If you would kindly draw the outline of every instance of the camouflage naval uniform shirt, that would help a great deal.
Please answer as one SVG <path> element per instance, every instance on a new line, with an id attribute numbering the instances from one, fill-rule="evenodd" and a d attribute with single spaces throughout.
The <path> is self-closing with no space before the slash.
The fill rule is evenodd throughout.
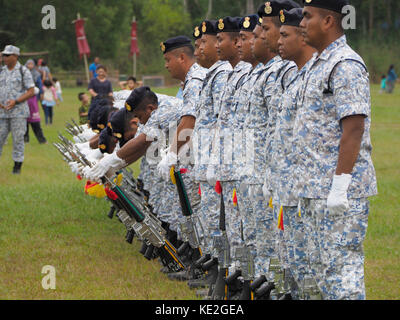
<path id="1" fill-rule="evenodd" d="M 268 121 L 270 104 L 275 85 L 277 72 L 282 67 L 282 59 L 278 56 L 276 56 L 258 71 L 256 80 L 244 111 L 248 113 L 244 125 L 244 133 L 246 136 L 246 159 L 242 179 L 247 184 L 263 184 L 266 169 L 265 152 L 266 141 L 268 134 Z"/>
<path id="2" fill-rule="evenodd" d="M 0 104 L 6 107 L 8 100 L 15 100 L 22 96 L 29 89 L 35 87 L 31 73 L 24 65 L 21 70 L 21 64 L 17 62 L 13 70 L 9 71 L 7 66 L 3 66 L 0 70 Z M 17 104 L 14 108 L 8 111 L 4 109 L 0 109 L 0 118 L 28 118 L 30 114 L 29 108 L 26 100 L 25 102 Z M 21 71 L 23 75 L 23 80 L 22 78 Z"/>
<path id="3" fill-rule="evenodd" d="M 206 181 L 207 175 L 207 170 L 211 155 L 212 142 L 214 135 L 215 126 L 220 112 L 220 106 L 221 96 L 225 87 L 229 72 L 233 70 L 228 61 L 217 61 L 208 71 L 203 83 L 198 103 L 196 106 L 196 123 L 193 134 L 193 147 L 195 160 L 194 173 L 196 181 Z"/>
<path id="4" fill-rule="evenodd" d="M 298 102 L 298 96 L 304 76 L 310 61 L 300 70 L 295 69 L 287 84 L 282 95 L 279 108 L 280 112 L 277 116 L 275 132 L 273 136 L 271 163 L 274 167 L 271 183 L 274 195 L 273 199 L 275 205 L 287 207 L 298 205 L 298 200 L 296 192 L 293 188 L 296 184 L 294 180 L 295 178 L 295 172 L 296 158 L 293 152 L 293 127 L 297 112 L 300 106 Z"/>
<path id="5" fill-rule="evenodd" d="M 369 75 L 362 58 L 349 47 L 346 40 L 346 36 L 342 36 L 326 48 L 318 57 L 316 53 L 307 72 L 300 93 L 301 107 L 298 112 L 294 127 L 294 144 L 298 163 L 299 197 L 313 199 L 326 199 L 329 194 L 337 166 L 340 142 L 342 135 L 341 119 L 354 115 L 365 115 L 365 129 L 362 139 L 360 152 L 352 173 L 352 180 L 348 192 L 349 199 L 366 198 L 377 194 L 377 184 L 375 171 L 371 157 L 372 146 L 370 137 L 371 115 L 371 104 L 369 80 Z"/>
<path id="6" fill-rule="evenodd" d="M 243 129 L 246 118 L 248 114 L 248 108 L 249 98 L 251 94 L 260 71 L 264 68 L 264 64 L 260 63 L 256 67 L 251 69 L 244 79 L 241 87 L 236 91 L 234 96 L 233 111 L 234 116 L 233 120 L 232 127 L 239 132 L 238 137 L 235 137 L 234 143 L 233 160 L 234 169 L 233 170 L 233 180 L 240 180 L 243 172 L 243 168 L 245 164 L 246 158 L 245 148 L 246 144 L 246 136 Z"/>
<path id="7" fill-rule="evenodd" d="M 237 180 L 234 176 L 234 161 L 236 161 L 234 151 L 235 140 L 241 139 L 241 132 L 238 128 L 234 126 L 235 118 L 235 96 L 236 92 L 241 92 L 240 88 L 244 85 L 244 82 L 252 67 L 252 65 L 241 60 L 230 73 L 228 77 L 226 85 L 221 98 L 221 103 L 219 116 L 217 122 L 213 146 L 212 155 L 216 165 L 215 168 L 215 172 L 217 180 L 222 181 L 232 181 Z"/>
<path id="8" fill-rule="evenodd" d="M 208 70 L 195 63 L 190 69 L 186 77 L 183 89 L 183 95 L 182 116 L 191 116 L 196 117 L 196 106 L 198 102 L 200 97 L 200 93 L 203 85 L 203 82 L 207 74 Z"/>

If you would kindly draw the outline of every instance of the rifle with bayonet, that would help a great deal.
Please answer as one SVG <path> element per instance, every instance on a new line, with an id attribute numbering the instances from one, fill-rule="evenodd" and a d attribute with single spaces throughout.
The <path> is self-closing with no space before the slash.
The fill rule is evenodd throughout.
<path id="1" fill-rule="evenodd" d="M 110 187 L 105 189 L 107 196 L 117 210 L 125 212 L 129 217 L 132 224 L 131 226 L 140 239 L 142 239 L 157 249 L 161 259 L 166 267 L 168 267 L 171 272 L 178 272 L 183 270 L 186 268 L 184 264 L 178 256 L 176 248 L 166 239 L 165 232 L 158 220 L 150 214 L 145 214 L 144 208 L 127 195 L 127 191 L 120 187 L 113 181 L 107 177 L 102 177 L 102 183 Z M 73 160 L 85 166 L 93 167 L 93 165 L 71 142 L 60 134 L 58 135 L 64 148 L 69 154 Z M 126 220 L 126 216 L 121 218 L 125 219 L 125 223 L 130 223 Z"/>

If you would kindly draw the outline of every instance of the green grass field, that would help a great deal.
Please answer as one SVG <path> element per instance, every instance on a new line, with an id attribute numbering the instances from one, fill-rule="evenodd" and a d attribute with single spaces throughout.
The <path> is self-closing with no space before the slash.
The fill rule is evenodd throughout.
<path id="1" fill-rule="evenodd" d="M 11 139 L 4 148 L 0 163 L 1 172 L 0 179 L 0 299 L 153 299 L 195 299 L 195 293 L 189 290 L 186 283 L 172 282 L 159 272 L 160 266 L 157 261 L 148 262 L 138 252 L 140 244 L 135 241 L 133 247 L 124 242 L 125 228 L 116 220 L 109 220 L 106 215 L 110 206 L 105 201 L 87 197 L 83 191 L 84 183 L 76 180 L 51 143 L 56 141 L 57 131 L 63 131 L 65 122 L 77 117 L 78 104 L 77 99 L 78 89 L 65 89 L 64 102 L 55 109 L 55 124 L 49 127 L 43 126 L 49 145 L 39 145 L 31 132 L 31 141 L 26 147 L 26 158 L 21 176 L 12 176 Z M 367 239 L 365 243 L 366 259 L 366 282 L 368 299 L 400 299 L 400 218 L 398 214 L 400 210 L 400 159 L 400 116 L 399 93 L 390 96 L 378 94 L 379 87 L 373 87 L 373 121 L 372 134 L 374 149 L 373 156 L 379 183 L 379 195 L 371 200 L 371 213 Z M 42 276 L 41 272 L 44 265 L 51 265 L 56 268 L 57 290 L 44 290 L 41 285 Z M 159 91 L 172 95 L 176 94 L 177 88 Z M 133 165 L 134 172 L 138 173 L 138 165 Z"/>

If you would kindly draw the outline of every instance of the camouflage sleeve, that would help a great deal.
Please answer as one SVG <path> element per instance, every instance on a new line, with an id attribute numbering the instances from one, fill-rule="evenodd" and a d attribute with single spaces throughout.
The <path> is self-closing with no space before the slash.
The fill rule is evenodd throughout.
<path id="1" fill-rule="evenodd" d="M 370 116 L 370 87 L 368 74 L 363 66 L 359 63 L 352 61 L 344 61 L 337 66 L 332 77 L 331 83 L 336 107 L 336 112 L 337 120 L 340 120 L 346 117 L 354 115 L 361 115 Z"/>
<path id="2" fill-rule="evenodd" d="M 221 99 L 228 79 L 229 73 L 228 71 L 224 71 L 217 74 L 214 79 L 212 85 L 213 106 L 214 110 L 214 115 L 219 115 L 221 106 Z"/>
<path id="3" fill-rule="evenodd" d="M 23 66 L 24 83 L 24 88 L 27 90 L 31 88 L 34 88 L 35 86 L 32 75 L 28 68 L 24 67 Z"/>
<path id="4" fill-rule="evenodd" d="M 141 128 L 141 134 L 143 134 L 150 138 L 155 139 L 160 135 L 159 117 L 160 110 L 158 108 L 151 116 L 148 120 L 146 124 Z"/>
<path id="5" fill-rule="evenodd" d="M 203 82 L 199 79 L 192 79 L 192 80 L 188 82 L 183 93 L 183 97 L 182 116 L 191 116 L 196 117 L 196 106 L 199 100 L 200 94 L 200 90 L 201 92 Z"/>

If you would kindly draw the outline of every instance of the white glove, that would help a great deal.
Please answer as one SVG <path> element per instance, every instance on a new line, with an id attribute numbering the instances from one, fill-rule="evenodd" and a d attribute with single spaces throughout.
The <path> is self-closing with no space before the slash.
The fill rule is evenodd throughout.
<path id="1" fill-rule="evenodd" d="M 334 176 L 331 190 L 327 200 L 327 205 L 328 209 L 331 214 L 338 214 L 346 212 L 350 209 L 348 200 L 347 196 L 347 192 L 351 182 L 352 176 L 348 174 L 343 174 L 340 176 Z"/>
<path id="2" fill-rule="evenodd" d="M 86 130 L 82 133 L 78 135 L 78 138 L 82 140 L 83 141 L 88 141 L 93 138 L 93 137 L 97 135 L 95 132 L 89 129 L 87 130 Z"/>
<path id="3" fill-rule="evenodd" d="M 91 129 L 89 127 L 86 123 L 85 125 L 81 125 L 80 128 L 80 129 L 84 131 L 89 130 Z"/>
<path id="4" fill-rule="evenodd" d="M 79 168 L 79 164 L 76 162 L 70 162 L 68 163 L 71 169 L 72 173 L 76 174 L 77 175 L 81 174 L 80 173 Z"/>
<path id="5" fill-rule="evenodd" d="M 88 160 L 92 163 L 96 163 L 101 159 L 103 158 L 103 153 L 99 150 L 101 149 L 96 149 L 94 150 L 90 150 L 90 151 L 86 156 L 87 160 Z"/>
<path id="6" fill-rule="evenodd" d="M 164 156 L 163 157 L 159 164 L 158 163 L 157 169 L 159 176 L 163 178 L 166 181 L 170 181 L 170 168 L 177 165 L 178 158 L 177 155 L 173 152 L 170 151 Z"/>
<path id="7" fill-rule="evenodd" d="M 90 142 L 86 142 L 84 143 L 79 143 L 75 144 L 75 147 L 79 149 L 80 152 L 86 154 L 87 151 L 92 149 L 90 147 Z"/>
<path id="8" fill-rule="evenodd" d="M 113 175 L 117 171 L 127 166 L 127 163 L 122 159 L 117 156 L 117 152 L 112 154 L 108 154 L 94 166 L 88 171 L 85 170 L 85 178 L 91 181 L 101 183 L 101 178 L 107 175 L 109 177 Z"/>

